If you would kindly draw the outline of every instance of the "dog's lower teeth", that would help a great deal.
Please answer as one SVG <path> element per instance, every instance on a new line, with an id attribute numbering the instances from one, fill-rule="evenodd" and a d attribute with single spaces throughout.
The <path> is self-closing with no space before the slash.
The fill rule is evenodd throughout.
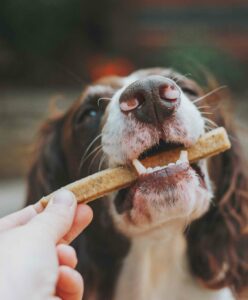
<path id="1" fill-rule="evenodd" d="M 163 169 L 164 168 L 157 166 L 159 167 L 152 168 L 148 168 L 147 171 L 148 174 L 158 171 Z"/>
<path id="2" fill-rule="evenodd" d="M 157 171 L 162 169 L 162 168 L 158 166 L 158 167 L 153 168 L 153 171 Z"/>
<path id="3" fill-rule="evenodd" d="M 180 153 L 180 155 L 179 160 L 183 162 L 188 162 L 188 152 L 186 150 L 182 150 Z"/>
<path id="4" fill-rule="evenodd" d="M 134 159 L 132 162 L 132 163 L 136 170 L 139 175 L 145 174 L 149 174 L 166 168 L 168 167 L 172 167 L 173 166 L 178 165 L 185 162 L 189 162 L 188 159 L 188 152 L 184 150 L 180 152 L 180 156 L 176 163 L 169 163 L 168 165 L 161 167 L 159 166 L 152 168 L 151 167 L 147 168 L 137 159 Z"/>
<path id="5" fill-rule="evenodd" d="M 187 163 L 189 162 L 188 159 L 188 152 L 186 150 L 182 150 L 180 153 L 180 157 L 179 158 L 176 162 L 176 165 L 180 165 L 179 164 L 187 162 Z"/>
<path id="6" fill-rule="evenodd" d="M 135 159 L 132 161 L 132 163 L 136 170 L 139 175 L 144 174 L 148 171 L 147 170 L 139 160 Z"/>

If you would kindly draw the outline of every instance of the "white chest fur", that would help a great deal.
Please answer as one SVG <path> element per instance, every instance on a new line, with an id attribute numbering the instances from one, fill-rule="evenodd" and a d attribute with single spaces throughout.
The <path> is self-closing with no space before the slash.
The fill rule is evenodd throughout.
<path id="1" fill-rule="evenodd" d="M 185 240 L 183 235 L 178 235 L 178 231 L 174 236 L 171 231 L 169 236 L 165 236 L 161 237 L 161 231 L 159 235 L 147 236 L 138 237 L 133 241 L 131 249 L 125 261 L 120 275 L 115 293 L 115 300 L 204 300 L 233 300 L 234 298 L 229 289 L 224 289 L 217 291 L 210 291 L 200 286 L 190 273 L 188 269 L 185 251 Z"/>

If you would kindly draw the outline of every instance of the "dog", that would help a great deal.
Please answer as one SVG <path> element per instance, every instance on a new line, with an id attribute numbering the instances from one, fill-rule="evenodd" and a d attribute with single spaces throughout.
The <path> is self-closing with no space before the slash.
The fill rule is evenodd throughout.
<path id="1" fill-rule="evenodd" d="M 78 100 L 65 112 L 50 119 L 42 126 L 37 144 L 37 153 L 29 174 L 27 204 L 33 204 L 43 196 L 71 182 L 106 168 L 124 165 L 132 165 L 136 160 L 136 168 L 140 175 L 138 179 L 132 186 L 106 196 L 89 204 L 93 208 L 94 216 L 92 224 L 78 237 L 74 244 L 79 260 L 78 269 L 83 275 L 85 283 L 85 292 L 84 299 L 91 300 L 158 300 L 162 299 L 175 300 L 227 300 L 236 299 L 238 293 L 246 287 L 248 282 L 248 239 L 245 233 L 248 213 L 247 207 L 248 184 L 244 158 L 241 151 L 235 129 L 230 120 L 231 112 L 225 112 L 217 100 L 222 97 L 216 89 L 209 93 L 193 80 L 182 75 L 173 70 L 164 68 L 151 68 L 137 71 L 126 77 L 111 76 L 103 78 L 85 88 Z M 164 168 L 145 169 L 140 162 L 141 159 L 163 150 L 184 146 L 188 147 L 194 144 L 202 134 L 216 126 L 225 126 L 232 141 L 232 148 L 224 153 L 212 158 L 202 160 L 190 165 L 185 154 L 181 156 L 179 161 Z"/>

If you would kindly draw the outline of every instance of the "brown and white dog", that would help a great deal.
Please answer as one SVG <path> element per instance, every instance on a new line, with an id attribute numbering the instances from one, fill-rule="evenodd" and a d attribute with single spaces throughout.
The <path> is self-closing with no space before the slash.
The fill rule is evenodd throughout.
<path id="1" fill-rule="evenodd" d="M 213 107 L 211 100 L 218 98 L 218 94 L 204 95 L 204 91 L 193 81 L 169 69 L 154 68 L 135 72 L 126 78 L 114 77 L 104 78 L 86 88 L 80 97 L 67 112 L 47 121 L 41 129 L 37 155 L 29 176 L 28 204 L 34 203 L 43 196 L 70 182 L 88 175 L 104 168 L 130 164 L 136 159 L 136 166 L 140 174 L 139 180 L 130 187 L 105 197 L 90 204 L 94 211 L 94 220 L 87 230 L 74 243 L 79 259 L 79 269 L 85 280 L 85 299 L 98 300 L 158 300 L 162 299 L 175 300 L 224 300 L 235 299 L 236 293 L 246 287 L 248 282 L 248 238 L 243 231 L 247 224 L 248 206 L 248 182 L 243 169 L 244 161 L 233 129 L 219 105 Z M 181 145 L 190 146 L 215 123 L 227 129 L 232 138 L 232 149 L 216 157 L 190 165 L 186 157 L 182 156 L 176 164 L 171 164 L 164 168 L 145 169 L 137 161 L 156 152 Z"/>

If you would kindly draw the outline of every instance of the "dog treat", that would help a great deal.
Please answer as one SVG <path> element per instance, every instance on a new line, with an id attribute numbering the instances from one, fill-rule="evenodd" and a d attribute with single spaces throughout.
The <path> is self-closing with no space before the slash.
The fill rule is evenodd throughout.
<path id="1" fill-rule="evenodd" d="M 116 168 L 104 170 L 69 184 L 63 188 L 73 192 L 78 202 L 86 203 L 118 190 L 129 186 L 138 178 L 138 174 L 134 168 L 118 167 Z M 191 164 L 203 158 L 210 157 L 225 151 L 231 147 L 226 131 L 223 127 L 219 127 L 205 134 L 191 147 L 186 149 L 186 148 L 181 147 L 156 154 L 141 161 L 145 167 L 165 166 L 169 163 L 175 163 L 179 158 L 182 150 L 187 150 L 188 154 L 188 159 Z M 49 200 L 53 197 L 53 193 L 44 197 L 40 200 L 43 206 L 46 206 Z"/>

